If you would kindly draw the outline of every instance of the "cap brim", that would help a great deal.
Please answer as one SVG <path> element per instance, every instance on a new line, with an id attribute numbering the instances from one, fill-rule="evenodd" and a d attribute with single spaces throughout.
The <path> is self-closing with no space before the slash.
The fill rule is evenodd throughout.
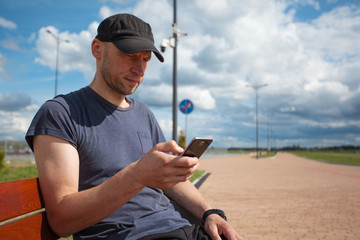
<path id="1" fill-rule="evenodd" d="M 132 38 L 128 38 L 126 39 L 121 39 L 113 41 L 113 44 L 122 52 L 129 54 L 139 52 L 148 51 L 152 51 L 158 59 L 160 62 L 164 62 L 164 59 L 160 52 L 156 48 L 153 43 L 153 42 L 141 39 Z"/>

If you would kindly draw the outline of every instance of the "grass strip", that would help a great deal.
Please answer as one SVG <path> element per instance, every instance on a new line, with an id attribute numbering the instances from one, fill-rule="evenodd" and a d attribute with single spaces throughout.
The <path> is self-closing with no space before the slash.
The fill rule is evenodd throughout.
<path id="1" fill-rule="evenodd" d="M 312 159 L 324 161 L 332 163 L 347 164 L 360 165 L 360 151 L 295 151 L 291 153 L 293 153 L 296 155 L 307 158 Z"/>
<path id="2" fill-rule="evenodd" d="M 197 179 L 201 177 L 205 172 L 205 170 L 196 170 L 194 174 L 190 177 L 189 181 L 192 182 L 193 182 Z"/>
<path id="3" fill-rule="evenodd" d="M 36 165 L 30 165 L 28 166 L 15 167 L 13 166 L 5 166 L 4 168 L 0 169 L 0 182 L 5 182 L 18 180 L 22 179 L 33 178 L 38 176 Z"/>

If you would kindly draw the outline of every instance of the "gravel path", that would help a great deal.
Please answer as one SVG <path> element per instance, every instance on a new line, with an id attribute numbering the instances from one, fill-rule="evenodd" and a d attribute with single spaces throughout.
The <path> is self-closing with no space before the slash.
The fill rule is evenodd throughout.
<path id="1" fill-rule="evenodd" d="M 318 240 L 322 239 L 331 240 L 360 240 L 360 166 L 348 166 L 324 163 L 295 156 L 288 153 L 279 153 L 275 158 L 263 159 L 257 159 L 250 155 L 216 158 L 200 159 L 200 168 L 207 171 L 211 174 L 202 185 L 199 190 L 213 207 L 223 209 L 226 213 L 229 220 L 241 236 L 248 240 L 271 240 L 281 239 L 288 240 L 304 239 Z"/>

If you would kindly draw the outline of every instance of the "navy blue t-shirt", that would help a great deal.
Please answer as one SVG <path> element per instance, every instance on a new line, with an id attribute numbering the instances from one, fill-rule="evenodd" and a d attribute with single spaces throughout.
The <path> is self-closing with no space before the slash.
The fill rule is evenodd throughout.
<path id="1" fill-rule="evenodd" d="M 75 92 L 65 95 L 61 95 L 45 103 L 35 116 L 26 135 L 26 139 L 29 145 L 33 150 L 33 136 L 43 134 L 55 136 L 66 140 L 74 146 L 78 151 L 80 163 L 79 182 L 79 191 L 91 188 L 102 183 L 130 164 L 139 159 L 157 143 L 166 141 L 163 134 L 153 114 L 146 105 L 131 98 L 126 98 L 130 103 L 129 108 L 120 108 L 105 100 L 88 86 Z M 145 187 L 141 192 L 115 212 L 97 224 L 74 235 L 74 239 L 137 239 L 146 235 L 171 231 L 189 224 L 187 220 L 183 219 L 170 202 L 168 198 L 157 188 Z"/>

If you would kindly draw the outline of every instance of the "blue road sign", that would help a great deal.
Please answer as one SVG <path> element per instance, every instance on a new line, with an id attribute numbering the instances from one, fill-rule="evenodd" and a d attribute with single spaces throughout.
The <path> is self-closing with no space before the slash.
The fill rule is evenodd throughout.
<path id="1" fill-rule="evenodd" d="M 193 103 L 188 99 L 187 99 L 180 101 L 179 107 L 180 111 L 185 114 L 188 114 L 192 112 L 194 107 Z"/>

